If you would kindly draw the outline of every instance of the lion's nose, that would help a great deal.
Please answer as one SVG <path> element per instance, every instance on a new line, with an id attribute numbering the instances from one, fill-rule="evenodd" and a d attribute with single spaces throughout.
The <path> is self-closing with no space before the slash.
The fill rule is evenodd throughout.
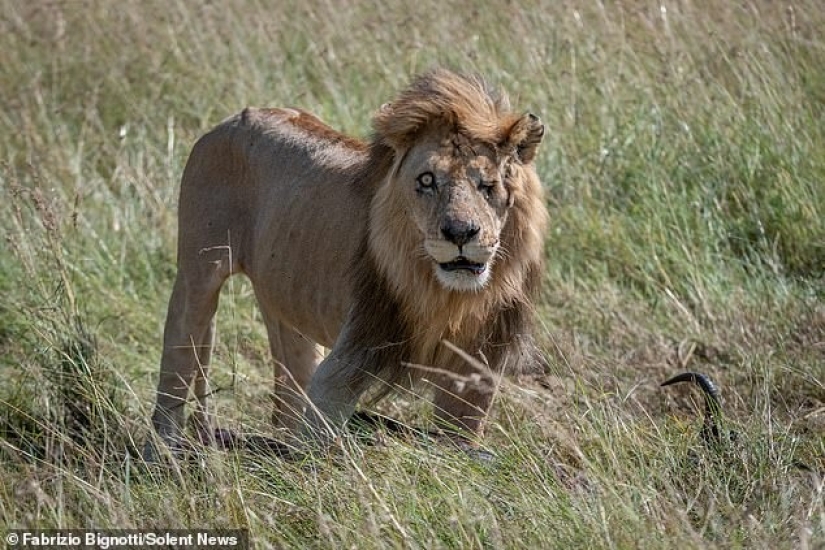
<path id="1" fill-rule="evenodd" d="M 446 220 L 441 227 L 441 231 L 445 239 L 460 247 L 466 244 L 478 234 L 480 230 L 479 226 L 474 223 L 461 220 Z"/>

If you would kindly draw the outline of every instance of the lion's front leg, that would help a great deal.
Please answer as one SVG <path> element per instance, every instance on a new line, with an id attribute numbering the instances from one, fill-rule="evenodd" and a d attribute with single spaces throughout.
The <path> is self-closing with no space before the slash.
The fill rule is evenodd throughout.
<path id="1" fill-rule="evenodd" d="M 344 354 L 333 350 L 320 364 L 310 383 L 308 394 L 310 402 L 306 409 L 302 431 L 303 441 L 316 442 L 322 448 L 327 447 L 338 436 L 346 421 L 350 419 L 354 412 L 358 401 L 366 388 L 361 384 L 352 384 L 353 369 L 360 368 L 356 362 Z"/>
<path id="2" fill-rule="evenodd" d="M 496 388 L 495 380 L 490 373 L 480 373 L 469 367 L 453 374 L 439 376 L 435 380 L 434 412 L 437 424 L 450 435 L 462 438 L 482 436 L 485 422 L 492 404 Z"/>
<path id="3" fill-rule="evenodd" d="M 352 417 L 359 399 L 372 383 L 377 380 L 377 375 L 388 360 L 382 353 L 382 347 L 377 353 L 374 346 L 366 345 L 352 336 L 358 331 L 353 329 L 354 324 L 351 317 L 343 328 L 331 351 L 318 367 L 310 382 L 307 394 L 310 402 L 305 411 L 301 435 L 305 442 L 317 444 L 321 449 L 327 448 L 340 433 L 345 423 Z"/>

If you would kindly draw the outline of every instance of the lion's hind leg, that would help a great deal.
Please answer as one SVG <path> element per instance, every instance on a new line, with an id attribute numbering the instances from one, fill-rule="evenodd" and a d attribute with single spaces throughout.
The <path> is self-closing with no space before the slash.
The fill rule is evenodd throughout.
<path id="1" fill-rule="evenodd" d="M 264 315 L 274 364 L 275 377 L 273 422 L 276 428 L 286 431 L 289 435 L 296 434 L 307 404 L 306 393 L 310 381 L 322 357 L 317 344 L 282 322 L 269 319 L 267 315 Z"/>
<path id="2" fill-rule="evenodd" d="M 193 385 L 197 404 L 192 419 L 198 438 L 205 443 L 212 440 L 212 423 L 207 401 L 209 391 L 207 379 L 214 338 L 214 321 L 221 286 L 231 272 L 230 268 L 214 262 L 199 264 L 180 265 L 170 300 L 164 332 L 164 342 L 155 408 L 152 419 L 154 427 L 163 442 L 173 450 L 181 448 L 186 404 L 190 389 Z M 153 460 L 155 452 L 154 446 L 149 442 L 144 455 Z"/>

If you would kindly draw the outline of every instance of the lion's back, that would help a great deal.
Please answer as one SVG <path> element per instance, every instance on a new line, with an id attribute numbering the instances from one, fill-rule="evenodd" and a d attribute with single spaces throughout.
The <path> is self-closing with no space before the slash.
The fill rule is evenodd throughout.
<path id="1" fill-rule="evenodd" d="M 199 140 L 194 147 L 184 172 L 179 205 L 179 258 L 202 259 L 204 249 L 232 250 L 233 272 L 245 272 L 252 280 L 262 306 L 316 340 L 328 344 L 335 336 L 349 306 L 351 269 L 367 223 L 368 205 L 363 194 L 353 190 L 367 159 L 365 144 L 335 131 L 305 112 L 292 109 L 255 109 L 249 108 L 225 120 Z"/>

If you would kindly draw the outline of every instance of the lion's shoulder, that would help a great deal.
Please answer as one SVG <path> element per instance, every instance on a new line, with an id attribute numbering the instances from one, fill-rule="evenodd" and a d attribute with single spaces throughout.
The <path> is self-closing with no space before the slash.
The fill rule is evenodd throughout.
<path id="1" fill-rule="evenodd" d="M 355 151 L 362 152 L 367 150 L 368 144 L 362 140 L 339 131 L 333 128 L 314 115 L 301 109 L 286 107 L 265 108 L 247 107 L 232 120 L 240 127 L 251 128 L 264 132 L 275 131 L 288 134 L 291 140 L 299 144 L 315 143 L 328 146 L 342 146 Z"/>

